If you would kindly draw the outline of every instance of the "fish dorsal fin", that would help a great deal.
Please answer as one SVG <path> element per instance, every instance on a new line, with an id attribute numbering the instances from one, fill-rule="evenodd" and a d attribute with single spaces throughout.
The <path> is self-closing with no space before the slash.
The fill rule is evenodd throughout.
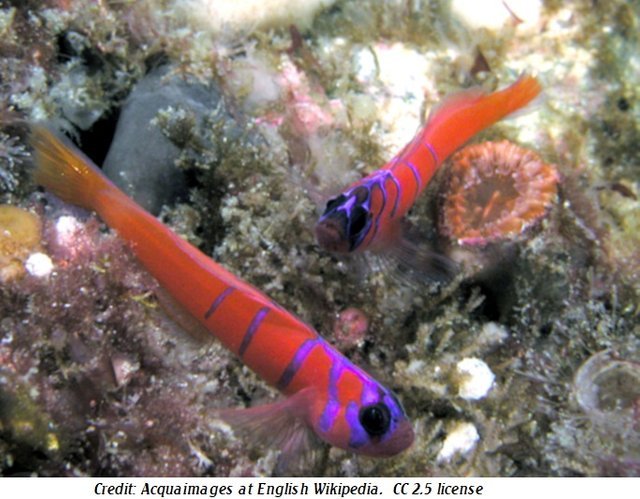
<path id="1" fill-rule="evenodd" d="M 306 388 L 290 396 L 271 403 L 248 408 L 224 409 L 217 412 L 216 416 L 230 426 L 235 434 L 261 447 L 281 450 L 275 470 L 276 474 L 309 474 L 314 461 L 314 455 L 320 446 L 320 442 L 307 422 L 308 409 L 313 402 L 314 388 Z"/>
<path id="2" fill-rule="evenodd" d="M 426 123 L 431 127 L 436 127 L 439 123 L 444 122 L 450 118 L 454 114 L 467 107 L 471 106 L 483 97 L 487 95 L 486 91 L 479 87 L 473 87 L 447 96 L 439 103 L 430 110 Z"/>

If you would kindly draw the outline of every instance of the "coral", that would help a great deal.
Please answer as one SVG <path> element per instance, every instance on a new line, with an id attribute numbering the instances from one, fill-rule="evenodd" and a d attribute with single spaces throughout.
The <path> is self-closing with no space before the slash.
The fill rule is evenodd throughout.
<path id="1" fill-rule="evenodd" d="M 481 143 L 464 148 L 452 158 L 448 174 L 449 181 L 442 195 L 444 199 L 442 211 L 441 231 L 459 244 L 483 246 L 496 241 L 513 239 L 541 220 L 556 199 L 559 175 L 555 167 L 544 163 L 537 154 L 506 141 Z"/>

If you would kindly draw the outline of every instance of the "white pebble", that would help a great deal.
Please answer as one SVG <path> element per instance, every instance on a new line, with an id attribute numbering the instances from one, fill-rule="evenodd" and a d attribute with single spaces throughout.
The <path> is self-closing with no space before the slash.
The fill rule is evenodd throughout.
<path id="1" fill-rule="evenodd" d="M 437 457 L 437 462 L 449 462 L 454 455 L 459 454 L 464 455 L 473 449 L 479 439 L 479 435 L 476 428 L 473 424 L 466 422 L 460 422 L 455 425 L 446 437 L 442 447 Z"/>
<path id="2" fill-rule="evenodd" d="M 43 278 L 49 276 L 53 269 L 54 265 L 50 257 L 42 252 L 37 252 L 30 255 L 25 262 L 25 267 L 28 273 L 36 277 Z"/>
<path id="3" fill-rule="evenodd" d="M 362 48 L 357 50 L 354 56 L 356 72 L 356 79 L 361 83 L 369 84 L 374 82 L 378 71 L 378 67 L 375 55 L 369 48 Z"/>
<path id="4" fill-rule="evenodd" d="M 507 329 L 503 326 L 497 323 L 493 322 L 489 322 L 484 324 L 480 333 L 478 340 L 480 343 L 488 345 L 500 344 L 509 337 L 509 333 Z"/>
<path id="5" fill-rule="evenodd" d="M 112 367 L 117 386 L 122 386 L 128 383 L 133 376 L 140 368 L 140 364 L 123 354 L 114 354 L 111 359 Z"/>
<path id="6" fill-rule="evenodd" d="M 477 400 L 485 397 L 491 389 L 493 387 L 495 376 L 487 364 L 479 358 L 465 358 L 459 362 L 456 366 L 458 377 L 458 395 L 466 400 Z"/>

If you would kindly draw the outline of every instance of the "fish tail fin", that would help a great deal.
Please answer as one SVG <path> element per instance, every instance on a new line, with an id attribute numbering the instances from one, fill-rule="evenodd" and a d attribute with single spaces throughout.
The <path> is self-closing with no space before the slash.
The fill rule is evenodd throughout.
<path id="1" fill-rule="evenodd" d="M 502 109 L 503 117 L 525 106 L 538 96 L 542 90 L 540 82 L 534 77 L 524 73 L 518 80 L 508 87 L 501 91 L 491 94 L 497 99 L 503 100 L 504 104 Z"/>
<path id="2" fill-rule="evenodd" d="M 538 80 L 533 76 L 524 74 L 513 84 L 501 90 L 488 94 L 480 89 L 475 88 L 455 94 L 445 99 L 443 103 L 436 107 L 432 112 L 420 139 L 432 146 L 440 162 L 444 161 L 450 154 L 466 142 L 477 133 L 528 104 L 541 92 L 542 88 Z"/>
<path id="3" fill-rule="evenodd" d="M 99 198 L 98 194 L 112 185 L 93 163 L 68 141 L 59 137 L 42 125 L 33 125 L 30 142 L 34 150 L 35 170 L 33 174 L 34 181 L 56 195 L 66 202 L 92 210 L 96 208 L 96 203 Z"/>
<path id="4" fill-rule="evenodd" d="M 540 94 L 542 88 L 536 77 L 524 74 L 510 86 L 492 93 L 488 93 L 478 88 L 471 88 L 448 97 L 432 111 L 429 120 L 429 124 L 438 126 L 449 121 L 456 116 L 464 116 L 465 121 L 472 117 L 477 124 L 474 131 L 478 131 L 525 106 Z M 459 126 L 460 122 L 455 124 Z"/>

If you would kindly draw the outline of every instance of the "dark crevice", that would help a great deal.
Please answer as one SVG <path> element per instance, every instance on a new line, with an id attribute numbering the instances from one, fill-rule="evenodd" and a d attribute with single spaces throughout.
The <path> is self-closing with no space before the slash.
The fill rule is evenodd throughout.
<path id="1" fill-rule="evenodd" d="M 82 151 L 87 156 L 95 163 L 101 166 L 105 160 L 113 139 L 118 121 L 120 109 L 113 109 L 100 119 L 87 131 L 79 130 L 78 134 Z"/>

